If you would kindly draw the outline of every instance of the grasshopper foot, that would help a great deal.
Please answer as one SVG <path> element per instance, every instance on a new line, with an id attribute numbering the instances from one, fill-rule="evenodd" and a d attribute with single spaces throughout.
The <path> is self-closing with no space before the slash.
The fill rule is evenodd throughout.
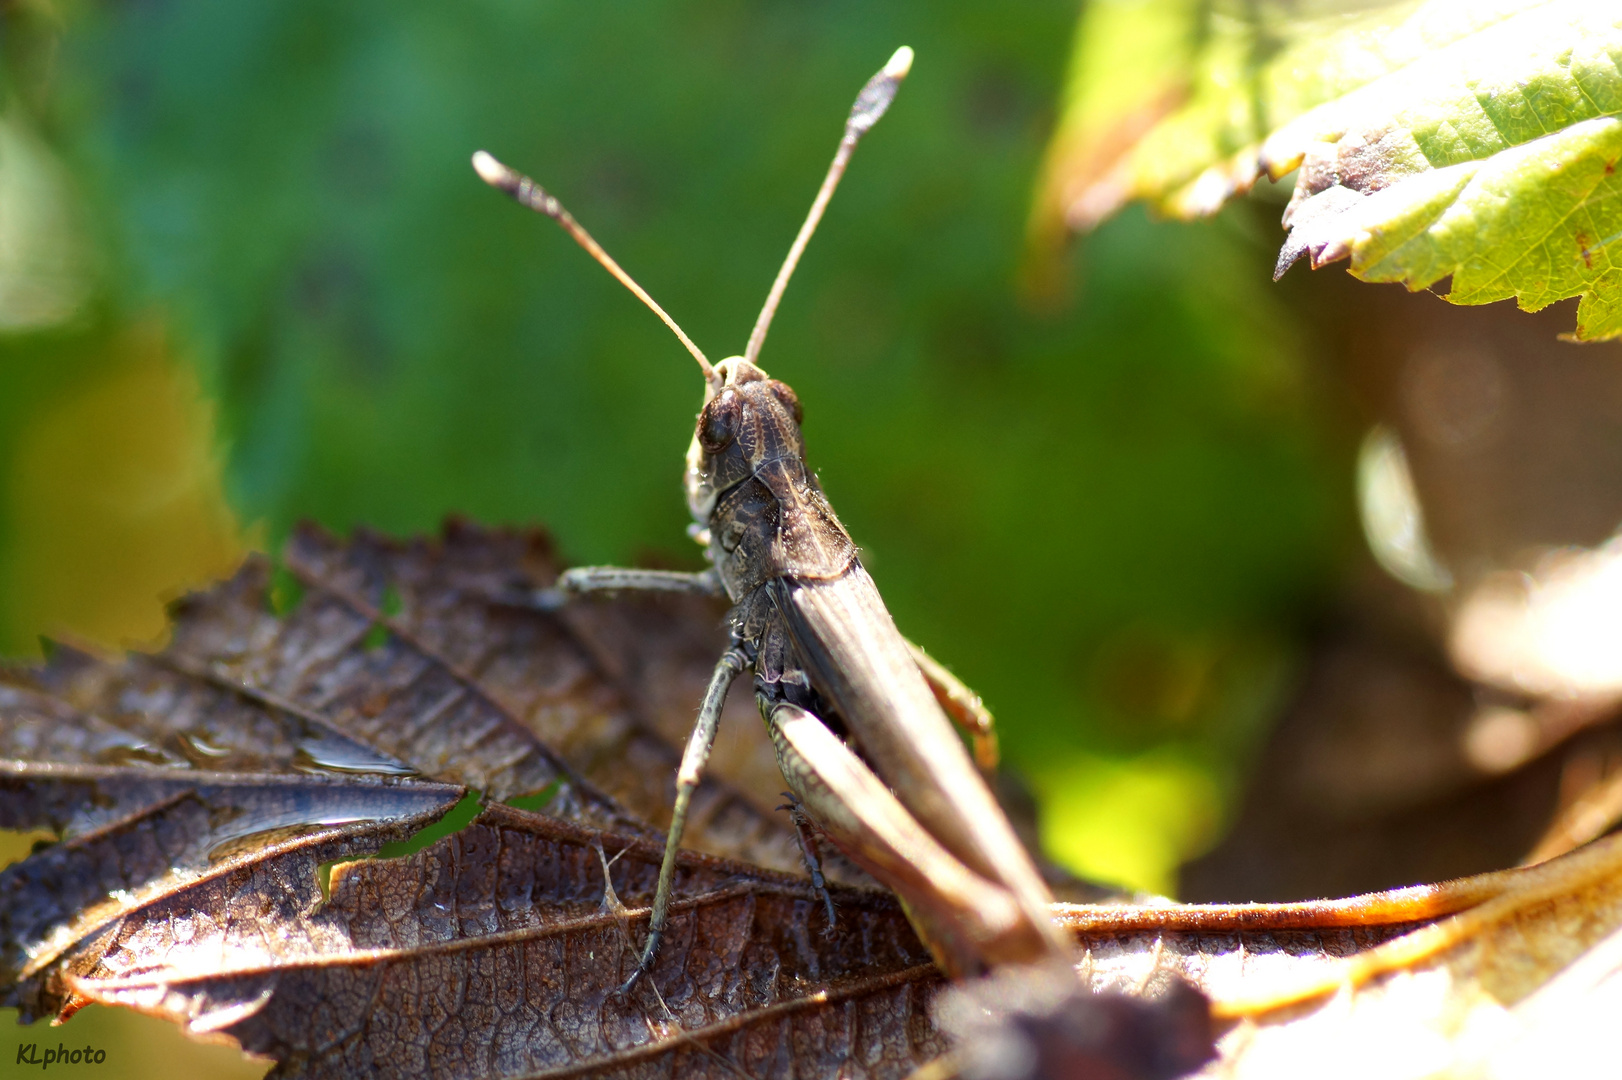
<path id="1" fill-rule="evenodd" d="M 662 938 L 662 930 L 656 929 L 651 932 L 647 943 L 639 956 L 631 974 L 618 989 L 617 993 L 621 995 L 629 995 L 643 977 L 650 973 Z"/>
<path id="2" fill-rule="evenodd" d="M 639 960 L 631 974 L 616 990 L 615 994 L 622 997 L 629 996 L 647 971 Z"/>

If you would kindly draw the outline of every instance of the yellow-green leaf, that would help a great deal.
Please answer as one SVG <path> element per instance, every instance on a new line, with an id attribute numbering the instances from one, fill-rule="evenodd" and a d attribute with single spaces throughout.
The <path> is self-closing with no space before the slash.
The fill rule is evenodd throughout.
<path id="1" fill-rule="evenodd" d="M 1145 199 L 1174 217 L 1207 214 L 1266 174 L 1276 180 L 1297 169 L 1296 189 L 1283 220 L 1291 231 L 1279 258 L 1279 273 L 1305 254 L 1315 267 L 1348 256 L 1358 277 L 1426 289 L 1451 276 L 1450 301 L 1474 305 L 1512 297 L 1528 310 L 1580 295 L 1577 337 L 1593 339 L 1622 335 L 1621 269 L 1609 246 L 1622 234 L 1622 205 L 1614 166 L 1622 152 L 1622 5 L 1581 0 L 1512 4 L 1437 0 L 1341 16 L 1285 17 L 1277 6 L 1258 5 L 1244 19 L 1190 9 L 1182 104 L 1127 144 L 1101 169 L 1097 157 L 1110 117 L 1130 113 L 1132 95 L 1106 100 L 1084 86 L 1104 74 L 1078 67 L 1064 126 L 1051 157 L 1042 213 L 1083 229 L 1131 199 Z M 1138 103 L 1166 93 L 1139 83 Z M 1078 171 L 1079 146 L 1092 149 L 1091 163 Z M 1087 40 L 1087 56 L 1110 54 L 1099 42 Z M 1090 13 L 1089 23 L 1108 31 L 1108 22 Z M 1139 71 L 1165 71 L 1150 60 Z"/>

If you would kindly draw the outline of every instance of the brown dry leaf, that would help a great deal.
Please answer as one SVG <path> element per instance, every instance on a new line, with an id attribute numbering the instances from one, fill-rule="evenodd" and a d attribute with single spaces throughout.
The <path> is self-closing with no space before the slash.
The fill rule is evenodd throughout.
<path id="1" fill-rule="evenodd" d="M 161 654 L 108 661 L 61 647 L 42 670 L 0 673 L 0 828 L 48 830 L 62 839 L 0 872 L 0 994 L 28 1017 L 68 1016 L 86 1002 L 128 1005 L 277 1060 L 281 1076 L 905 1076 L 925 1065 L 941 1076 L 966 1068 L 933 1013 L 942 983 L 895 901 L 871 886 L 835 887 L 839 918 L 830 935 L 783 826 L 746 791 L 761 779 L 753 751 L 734 752 L 731 779 L 710 784 L 703 853 L 682 856 L 669 937 L 650 979 L 622 995 L 653 894 L 671 773 L 718 636 L 718 609 L 695 602 L 611 600 L 547 614 L 532 601 L 556 571 L 542 536 L 452 524 L 441 539 L 401 544 L 364 534 L 344 543 L 309 529 L 290 542 L 284 579 L 254 559 L 233 580 L 178 605 L 173 644 Z M 1622 922 L 1622 844 L 1605 842 L 1539 867 L 1344 901 L 1291 905 L 1066 905 L 1084 986 L 1156 999 L 1184 980 L 1210 995 L 1227 1026 L 1211 1075 L 1319 1074 L 1372 1051 L 1369 1024 L 1430 1043 L 1429 1063 L 1464 1061 L 1487 1045 L 1448 1018 L 1513 1017 L 1493 1030 L 1523 1049 L 1567 1021 L 1569 995 L 1611 985 L 1611 935 Z M 473 823 L 411 854 L 385 848 L 444 815 L 472 787 L 487 804 Z M 304 591 L 297 604 L 270 603 L 295 578 Z M 1413 1009 L 1411 986 L 1423 987 L 1435 1009 Z M 498 804 L 522 796 L 547 814 Z M 1174 1075 L 1132 1065 L 1122 1076 Z"/>
<path id="2" fill-rule="evenodd" d="M 636 962 L 629 931 L 635 920 L 617 898 L 650 903 L 658 872 L 660 845 L 503 807 L 493 807 L 463 831 L 410 858 L 346 862 L 333 870 L 330 902 L 322 903 L 309 856 L 289 851 L 254 868 L 247 879 L 203 883 L 125 918 L 116 931 L 74 956 L 67 981 L 84 998 L 164 1014 L 199 1034 L 227 1034 L 252 1052 L 277 1058 L 289 1075 L 345 1077 L 370 1074 L 447 1077 L 650 1074 L 710 1075 L 726 1060 L 749 1076 L 786 1073 L 904 1075 L 944 1048 L 925 1012 L 938 977 L 895 903 L 879 892 L 841 893 L 841 933 L 824 937 L 820 903 L 805 882 L 696 854 L 678 872 L 672 929 L 647 986 L 628 996 L 617 990 Z"/>
<path id="3" fill-rule="evenodd" d="M 555 615 L 534 609 L 533 595 L 552 583 L 558 569 L 548 541 L 538 531 L 488 531 L 452 521 L 439 541 L 399 543 L 363 531 L 344 543 L 309 527 L 289 541 L 285 564 L 307 591 L 302 603 L 284 619 L 273 619 L 256 597 L 215 605 L 205 598 L 186 610 L 171 650 L 322 711 L 342 713 L 345 728 L 430 775 L 467 784 L 498 800 L 538 792 L 559 781 L 563 788 L 547 812 L 662 837 L 674 797 L 674 772 L 711 668 L 725 645 L 721 603 L 696 597 L 644 597 L 575 605 Z M 696 794 L 689 822 L 690 847 L 793 873 L 802 860 L 785 815 L 775 812 L 781 783 L 746 687 L 729 701 L 728 741 L 721 764 Z M 720 777 L 741 774 L 748 763 L 756 786 L 746 793 Z M 387 640 L 365 645 L 377 626 L 387 628 Z"/>
<path id="4" fill-rule="evenodd" d="M 173 895 L 186 895 L 222 878 L 234 881 L 280 855 L 293 842 L 305 861 L 287 872 L 304 871 L 313 885 L 316 863 L 373 852 L 387 842 L 401 840 L 450 809 L 463 792 L 459 787 L 425 782 L 390 782 L 374 777 L 347 780 L 248 773 L 171 772 L 127 766 L 84 766 L 7 762 L 0 774 L 0 825 L 10 828 L 51 828 L 64 838 L 0 873 L 0 1003 L 19 1008 L 25 1017 L 53 1015 L 67 1000 L 61 972 L 64 960 L 130 915 Z M 205 907 L 192 913 L 204 922 L 215 916 Z"/>

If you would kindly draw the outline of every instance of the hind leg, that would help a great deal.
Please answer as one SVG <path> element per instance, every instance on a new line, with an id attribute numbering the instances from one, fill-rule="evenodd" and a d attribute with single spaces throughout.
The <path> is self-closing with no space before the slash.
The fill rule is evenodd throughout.
<path id="1" fill-rule="evenodd" d="M 937 701 L 946 713 L 971 740 L 976 763 L 982 771 L 990 772 L 996 769 L 1000 755 L 993 717 L 977 694 L 958 679 L 944 666 L 911 641 L 906 641 L 907 646 Z"/>
<path id="2" fill-rule="evenodd" d="M 795 830 L 804 863 L 812 881 L 813 887 L 824 903 L 827 916 L 827 924 L 824 930 L 824 936 L 831 937 L 835 929 L 836 911 L 822 872 L 815 841 L 809 831 L 814 823 L 805 811 L 799 798 L 792 792 L 783 792 L 789 802 L 776 809 L 788 811 Z"/>

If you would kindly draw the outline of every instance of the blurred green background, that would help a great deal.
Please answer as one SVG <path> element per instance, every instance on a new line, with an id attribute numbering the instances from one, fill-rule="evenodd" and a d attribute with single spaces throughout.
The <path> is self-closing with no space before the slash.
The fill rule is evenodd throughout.
<path id="1" fill-rule="evenodd" d="M 1031 188 L 1052 123 L 1078 11 L 1074 3 L 469 3 L 152 0 L 127 4 L 14 0 L 0 8 L 4 67 L 0 138 L 0 653 L 34 657 L 41 634 L 119 645 L 162 641 L 162 600 L 228 572 L 248 547 L 274 548 L 298 518 L 412 534 L 457 511 L 487 522 L 544 522 L 573 561 L 697 564 L 678 483 L 701 386 L 690 358 L 656 321 L 556 229 L 482 186 L 467 161 L 482 146 L 546 183 L 715 359 L 738 351 L 823 172 L 853 94 L 899 43 L 918 50 L 914 71 L 891 113 L 863 146 L 787 296 L 761 359 L 803 399 L 811 459 L 903 627 L 980 691 L 999 716 L 1007 759 L 1039 795 L 1048 852 L 1080 873 L 1170 891 L 1178 862 L 1215 841 L 1247 760 L 1292 673 L 1296 627 L 1319 600 L 1351 533 L 1349 469 L 1316 420 L 1305 333 L 1268 281 L 1279 235 L 1242 206 L 1195 227 L 1122 214 L 1075 252 L 1060 302 L 1027 302 L 1018 288 Z"/>

